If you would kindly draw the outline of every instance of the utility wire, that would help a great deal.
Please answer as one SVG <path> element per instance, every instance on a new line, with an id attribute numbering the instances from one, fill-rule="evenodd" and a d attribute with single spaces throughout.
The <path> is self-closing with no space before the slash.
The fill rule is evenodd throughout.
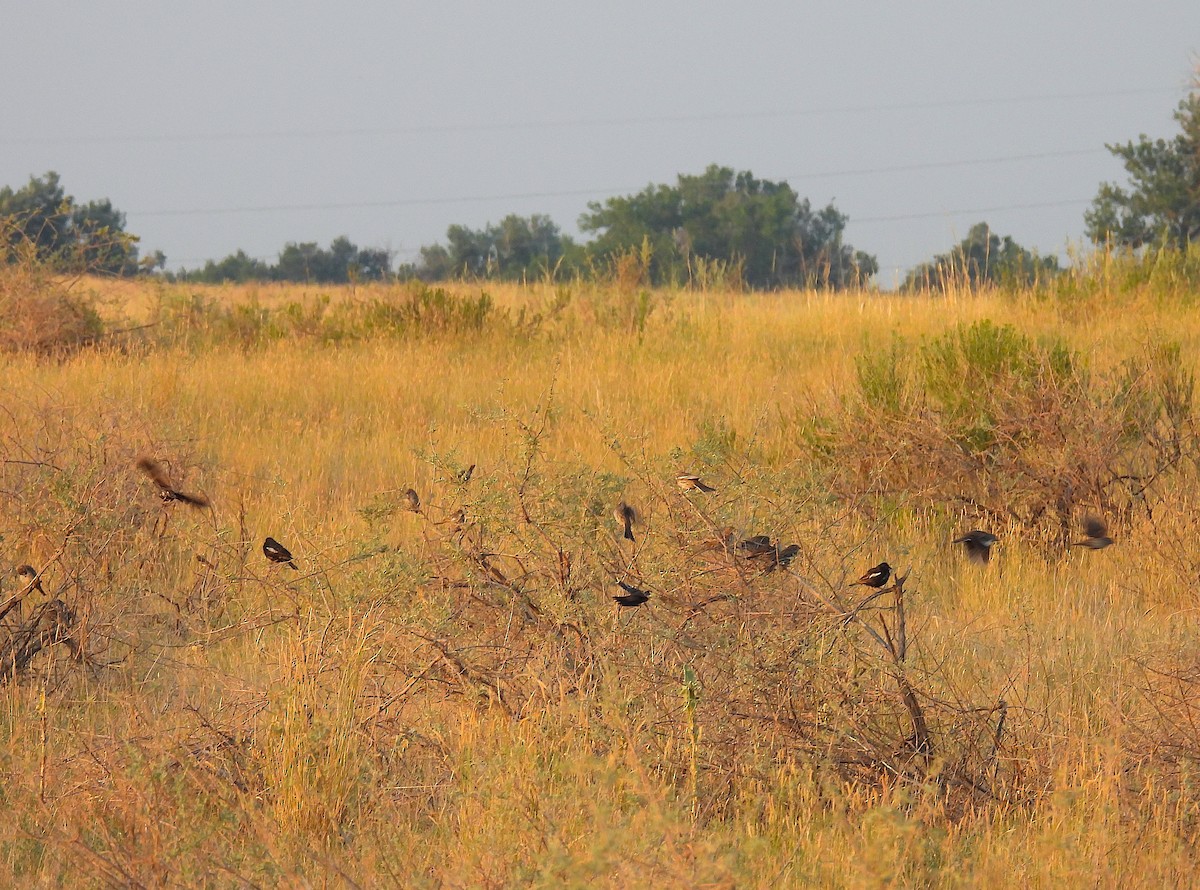
<path id="1" fill-rule="evenodd" d="M 174 144 L 286 139 L 290 140 L 350 137 L 379 137 L 450 133 L 519 131 L 727 121 L 761 120 L 799 117 L 978 107 L 1072 100 L 1108 99 L 1120 97 L 1180 92 L 1176 87 L 1148 87 L 1108 91 L 1093 91 L 894 103 L 886 103 L 734 112 L 592 118 L 574 118 L 512 122 L 474 122 L 383 127 L 207 132 L 173 134 L 71 135 L 67 136 L 27 135 L 0 137 L 0 145 L 78 145 L 147 143 Z"/>
<path id="2" fill-rule="evenodd" d="M 251 213 L 380 208 L 480 203 L 548 198 L 601 196 L 637 191 L 644 187 L 635 187 L 546 191 L 475 196 L 392 199 L 377 201 L 312 203 L 214 208 L 168 209 L 141 211 L 126 211 L 129 216 L 150 217 L 219 215 Z M 1103 153 L 1105 149 L 1081 149 L 1052 152 L 1043 152 L 953 161 L 943 161 L 806 173 L 785 177 L 783 181 L 829 178 L 964 167 L 1022 161 L 1084 156 Z"/>
<path id="3" fill-rule="evenodd" d="M 1042 202 L 1020 203 L 978 208 L 933 211 L 918 213 L 869 217 L 849 217 L 847 224 L 891 222 L 965 215 L 990 213 L 1007 211 L 1083 205 L 1092 202 L 1092 198 L 1082 198 Z"/>

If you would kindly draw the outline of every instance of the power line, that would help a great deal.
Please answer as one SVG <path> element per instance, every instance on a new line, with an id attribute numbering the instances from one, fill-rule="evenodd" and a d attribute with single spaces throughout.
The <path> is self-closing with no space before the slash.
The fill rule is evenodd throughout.
<path id="1" fill-rule="evenodd" d="M 989 207 L 934 211 L 908 214 L 868 217 L 851 217 L 847 224 L 890 222 L 989 213 L 1008 211 L 1070 206 L 1078 206 L 1091 203 L 1092 198 L 1070 199 L 1042 202 L 1036 202 L 999 205 Z"/>
<path id="2" fill-rule="evenodd" d="M 867 168 L 852 169 L 786 176 L 785 180 L 827 178 L 846 175 L 866 175 L 896 172 L 910 172 L 928 169 L 939 169 L 1021 161 L 1083 156 L 1107 153 L 1107 149 L 1078 149 L 991 157 L 967 160 L 930 162 Z"/>
<path id="3" fill-rule="evenodd" d="M 624 189 L 599 190 L 587 189 L 583 190 L 518 193 L 502 195 L 404 199 L 376 201 L 319 203 L 191 209 L 176 209 L 145 211 L 127 211 L 128 215 L 152 217 L 157 216 L 186 216 L 273 212 L 381 208 L 468 203 L 481 203 L 504 200 L 517 200 L 537 198 L 583 196 L 620 192 Z"/>
<path id="4" fill-rule="evenodd" d="M 1177 87 L 1149 87 L 1120 90 L 1035 94 L 1004 97 L 981 97 L 901 103 L 887 103 L 750 111 L 598 118 L 574 118 L 511 122 L 428 124 L 395 127 L 310 129 L 184 133 L 180 134 L 43 136 L 39 135 L 11 136 L 0 138 L 0 145 L 30 145 L 41 144 L 74 145 L 152 143 L 170 144 L 289 139 L 314 139 L 348 137 L 378 137 L 454 133 L 516 131 L 729 121 L 761 120 L 826 115 L 861 114 L 895 111 L 931 110 L 1073 100 L 1108 99 L 1120 97 L 1180 92 Z"/>
<path id="5" fill-rule="evenodd" d="M 230 214 L 357 209 L 480 203 L 548 198 L 600 196 L 638 191 L 640 187 L 624 187 L 515 193 L 495 195 L 430 198 L 411 198 L 376 201 L 316 203 L 215 208 L 169 209 L 142 211 L 129 211 L 128 214 L 144 217 L 226 215 Z M 1105 149 L 1081 149 L 1050 152 L 1042 152 L 964 160 L 925 162 L 910 164 L 805 173 L 786 177 L 784 181 L 829 178 L 853 175 L 864 175 L 975 166 L 1010 162 L 1084 156 L 1103 153 Z"/>

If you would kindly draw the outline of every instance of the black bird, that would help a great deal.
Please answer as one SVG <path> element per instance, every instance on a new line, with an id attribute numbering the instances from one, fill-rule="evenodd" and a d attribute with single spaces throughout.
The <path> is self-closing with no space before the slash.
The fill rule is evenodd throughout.
<path id="1" fill-rule="evenodd" d="M 960 543 L 964 545 L 967 555 L 971 561 L 981 564 L 987 564 L 990 558 L 990 549 L 999 539 L 993 534 L 980 530 L 973 530 L 953 540 L 952 543 Z"/>
<path id="2" fill-rule="evenodd" d="M 457 475 L 457 478 L 460 483 L 464 484 L 470 481 L 477 464 L 473 464 Z"/>
<path id="3" fill-rule="evenodd" d="M 788 567 L 799 553 L 801 547 L 797 544 L 793 543 L 779 550 L 775 553 L 772 561 L 766 571 L 770 572 L 779 566 Z"/>
<path id="4" fill-rule="evenodd" d="M 716 489 L 706 484 L 697 475 L 684 473 L 677 476 L 677 483 L 680 489 L 684 491 L 714 492 Z"/>
<path id="5" fill-rule="evenodd" d="M 202 508 L 211 506 L 209 500 L 202 495 L 189 494 L 173 487 L 168 476 L 159 462 L 149 457 L 142 457 L 137 462 L 136 467 L 147 475 L 159 489 L 160 496 L 164 502 L 179 501 L 195 507 Z"/>
<path id="6" fill-rule="evenodd" d="M 853 584 L 866 586 L 878 589 L 886 585 L 892 574 L 892 568 L 886 561 L 881 563 L 870 569 Z"/>
<path id="7" fill-rule="evenodd" d="M 289 550 L 273 538 L 269 536 L 265 538 L 262 549 L 264 554 L 269 560 L 273 562 L 287 565 L 294 570 L 299 570 L 293 560 L 293 556 Z"/>
<path id="8" fill-rule="evenodd" d="M 738 543 L 737 548 L 742 554 L 748 558 L 752 558 L 776 553 L 776 546 L 771 540 L 769 535 L 755 535 Z"/>
<path id="9" fill-rule="evenodd" d="M 25 564 L 16 568 L 15 573 L 25 586 L 25 591 L 28 592 L 36 591 L 44 593 L 39 574 L 31 565 Z"/>
<path id="10" fill-rule="evenodd" d="M 639 606 L 647 602 L 650 597 L 648 592 L 633 586 L 618 579 L 616 583 L 626 592 L 626 594 L 613 596 L 613 600 L 621 606 L 628 607 L 634 607 Z"/>
<path id="11" fill-rule="evenodd" d="M 626 502 L 621 501 L 615 509 L 613 514 L 617 521 L 623 525 L 624 533 L 624 538 L 630 541 L 635 540 L 632 530 L 632 525 L 639 520 L 637 510 Z"/>
<path id="12" fill-rule="evenodd" d="M 1083 546 L 1093 550 L 1103 549 L 1113 543 L 1113 539 L 1108 535 L 1107 526 L 1103 520 L 1095 516 L 1087 516 L 1084 521 L 1083 525 L 1085 540 L 1074 542 L 1071 546 Z"/>

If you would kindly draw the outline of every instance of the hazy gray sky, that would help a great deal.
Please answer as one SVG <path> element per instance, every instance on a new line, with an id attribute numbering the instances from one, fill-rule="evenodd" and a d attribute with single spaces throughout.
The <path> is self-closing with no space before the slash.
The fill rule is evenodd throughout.
<path id="1" fill-rule="evenodd" d="M 328 242 L 342 233 L 361 246 L 392 248 L 403 262 L 458 222 L 477 228 L 510 213 L 546 213 L 572 234 L 587 203 L 721 164 L 791 184 L 818 207 L 832 200 L 850 218 L 847 239 L 880 259 L 880 284 L 893 285 L 899 270 L 946 250 L 978 220 L 1048 254 L 1082 239 L 1082 215 L 1101 181 L 1124 179 L 1103 143 L 1177 132 L 1172 116 L 1200 52 L 1200 2 L 1193 0 L 1022 2 L 746 2 L 721 6 L 691 2 L 510 3 L 108 2 L 44 4 L 0 0 L 0 28 L 5 36 L 6 86 L 0 101 L 0 184 L 16 185 L 52 169 L 78 201 L 110 197 L 148 250 L 163 249 L 172 269 L 243 250 L 272 259 L 287 240 Z"/>

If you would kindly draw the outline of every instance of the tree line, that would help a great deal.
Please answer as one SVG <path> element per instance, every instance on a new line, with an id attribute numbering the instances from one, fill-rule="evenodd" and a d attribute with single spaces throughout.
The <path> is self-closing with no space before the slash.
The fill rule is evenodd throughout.
<path id="1" fill-rule="evenodd" d="M 169 273 L 173 278 L 197 282 L 284 281 L 339 283 L 404 278 L 435 280 L 462 278 L 515 280 L 616 274 L 623 265 L 634 264 L 647 284 L 675 285 L 726 281 L 757 289 L 804 287 L 837 289 L 865 284 L 878 270 L 877 258 L 844 242 L 847 217 L 832 204 L 816 209 L 786 182 L 758 179 L 749 171 L 714 165 L 697 175 L 679 175 L 674 184 L 652 184 L 637 193 L 589 203 L 577 226 L 590 239 L 577 242 L 546 215 L 510 216 L 480 229 L 450 225 L 444 242 L 423 246 L 416 261 L 393 267 L 393 256 L 384 249 L 361 248 L 341 236 L 324 249 L 314 242 L 288 243 L 271 264 L 240 251 L 196 269 Z M 1173 139 L 1140 139 L 1106 147 L 1123 162 L 1129 186 L 1103 183 L 1084 218 L 1086 235 L 1095 243 L 1135 249 L 1151 244 L 1179 248 L 1200 240 L 1200 90 L 1181 100 L 1174 116 L 1181 130 Z M 161 251 L 139 259 L 136 237 L 125 230 L 125 217 L 107 199 L 80 204 L 64 192 L 57 173 L 50 172 L 18 189 L 0 188 L 0 217 L 9 257 L 31 250 L 40 259 L 78 265 L 104 273 L 126 275 L 163 270 L 166 260 Z M 1060 272 L 1056 257 L 1041 257 L 981 222 L 958 245 L 911 270 L 902 286 L 908 290 L 988 283 L 1027 285 Z"/>

